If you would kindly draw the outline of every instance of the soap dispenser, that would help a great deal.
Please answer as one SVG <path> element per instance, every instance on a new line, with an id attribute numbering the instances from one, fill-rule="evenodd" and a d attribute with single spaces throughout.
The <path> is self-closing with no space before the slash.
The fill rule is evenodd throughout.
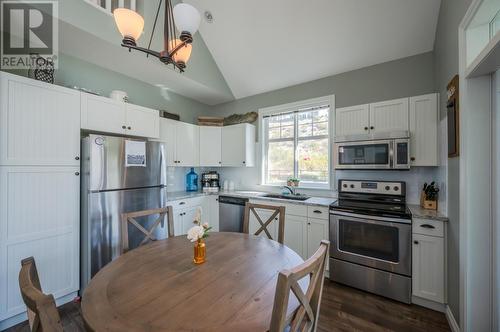
<path id="1" fill-rule="evenodd" d="M 186 191 L 197 191 L 198 189 L 198 176 L 196 172 L 195 173 L 194 168 L 191 168 L 190 172 L 186 174 Z"/>

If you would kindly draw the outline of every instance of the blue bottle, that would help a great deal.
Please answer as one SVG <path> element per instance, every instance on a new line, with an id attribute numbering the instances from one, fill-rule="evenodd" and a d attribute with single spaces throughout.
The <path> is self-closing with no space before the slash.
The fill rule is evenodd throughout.
<path id="1" fill-rule="evenodd" d="M 195 173 L 194 168 L 191 168 L 190 172 L 186 175 L 186 191 L 197 191 L 198 189 L 198 176 L 196 172 Z"/>

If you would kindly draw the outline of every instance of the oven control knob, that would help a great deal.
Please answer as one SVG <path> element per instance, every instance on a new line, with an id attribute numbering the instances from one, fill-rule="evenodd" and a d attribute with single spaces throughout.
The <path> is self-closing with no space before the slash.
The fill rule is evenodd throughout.
<path id="1" fill-rule="evenodd" d="M 385 190 L 387 191 L 391 189 L 390 188 L 389 186 L 385 186 Z"/>
<path id="2" fill-rule="evenodd" d="M 397 187 L 396 185 L 393 189 L 395 190 L 393 191 L 398 191 L 399 189 L 398 185 Z"/>
<path id="3" fill-rule="evenodd" d="M 355 187 L 353 183 L 352 185 L 351 183 L 350 188 L 354 189 L 354 187 Z"/>
<path id="4" fill-rule="evenodd" d="M 347 188 L 347 184 L 343 184 L 343 187 L 346 188 Z"/>

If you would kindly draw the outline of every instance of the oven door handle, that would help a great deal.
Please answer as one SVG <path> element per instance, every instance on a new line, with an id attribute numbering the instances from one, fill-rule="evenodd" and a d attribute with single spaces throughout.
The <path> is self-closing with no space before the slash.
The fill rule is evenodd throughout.
<path id="1" fill-rule="evenodd" d="M 407 224 L 411 224 L 411 219 L 393 218 L 389 217 L 371 216 L 363 215 L 352 213 L 340 211 L 335 211 L 331 214 L 341 216 L 352 217 L 362 219 L 379 221 L 390 222 L 400 223 Z"/>

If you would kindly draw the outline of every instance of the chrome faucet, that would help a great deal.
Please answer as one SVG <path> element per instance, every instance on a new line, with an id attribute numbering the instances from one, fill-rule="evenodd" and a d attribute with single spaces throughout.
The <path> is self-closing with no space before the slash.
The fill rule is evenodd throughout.
<path id="1" fill-rule="evenodd" d="M 296 195 L 296 188 L 291 186 L 285 186 L 282 188 L 287 189 L 288 189 L 292 195 Z"/>

